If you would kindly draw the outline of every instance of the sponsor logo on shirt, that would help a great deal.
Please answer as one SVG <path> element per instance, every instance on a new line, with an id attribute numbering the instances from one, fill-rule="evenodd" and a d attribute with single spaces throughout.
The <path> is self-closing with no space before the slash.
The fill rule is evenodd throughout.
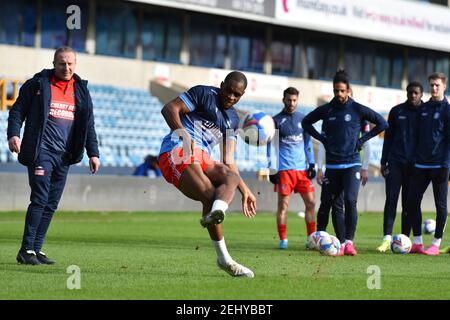
<path id="1" fill-rule="evenodd" d="M 437 111 L 434 115 L 434 119 L 439 119 L 440 115 L 439 111 L 438 113 Z"/>
<path id="2" fill-rule="evenodd" d="M 50 105 L 49 117 L 50 116 L 56 118 L 69 120 L 74 121 L 75 107 L 76 106 L 62 102 L 56 101 L 52 101 Z"/>

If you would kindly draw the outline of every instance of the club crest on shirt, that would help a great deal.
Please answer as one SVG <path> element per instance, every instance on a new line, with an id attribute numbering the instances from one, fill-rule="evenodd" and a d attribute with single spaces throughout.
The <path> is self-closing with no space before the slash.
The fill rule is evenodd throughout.
<path id="1" fill-rule="evenodd" d="M 350 114 L 346 114 L 344 118 L 345 121 L 347 122 L 351 121 L 352 118 Z"/>

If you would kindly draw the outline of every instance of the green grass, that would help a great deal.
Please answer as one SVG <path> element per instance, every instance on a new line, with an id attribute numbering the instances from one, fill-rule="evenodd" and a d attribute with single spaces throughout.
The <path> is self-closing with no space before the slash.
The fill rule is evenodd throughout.
<path id="1" fill-rule="evenodd" d="M 305 221 L 294 214 L 290 214 L 288 229 L 289 249 L 284 252 L 278 249 L 274 214 L 260 214 L 250 221 L 239 214 L 229 214 L 224 223 L 225 238 L 230 252 L 234 259 L 255 271 L 255 279 L 244 279 L 232 278 L 215 266 L 215 254 L 206 231 L 199 224 L 199 213 L 86 213 L 58 212 L 55 216 L 49 231 L 43 251 L 57 261 L 56 265 L 25 266 L 16 264 L 15 257 L 20 244 L 23 229 L 24 213 L 2 212 L 0 218 L 0 299 L 238 299 L 269 299 L 278 300 L 301 299 L 450 299 L 450 282 L 449 255 L 438 256 L 379 254 L 374 250 L 381 240 L 382 214 L 360 214 L 355 242 L 359 254 L 355 257 L 325 257 L 318 253 L 305 250 Z M 66 273 L 66 268 L 71 265 L 77 265 L 81 271 L 81 290 L 67 290 L 66 282 L 70 274 Z M 379 266 L 381 273 L 381 289 L 370 290 L 367 286 L 368 277 L 367 268 L 372 265 Z M 425 244 L 430 244 L 431 236 L 424 236 Z M 449 235 L 447 231 L 442 245 L 446 245 Z M 394 231 L 398 232 L 398 220 Z M 434 218 L 432 213 L 425 216 Z"/>

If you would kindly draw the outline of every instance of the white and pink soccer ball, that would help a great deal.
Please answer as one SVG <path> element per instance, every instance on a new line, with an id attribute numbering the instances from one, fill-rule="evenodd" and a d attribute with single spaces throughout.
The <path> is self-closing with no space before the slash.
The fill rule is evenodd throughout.
<path id="1" fill-rule="evenodd" d="M 275 124 L 272 117 L 261 111 L 254 111 L 246 114 L 241 118 L 240 123 L 240 128 L 239 133 L 242 139 L 248 144 L 256 146 L 261 146 L 265 145 L 274 137 L 275 133 Z"/>
<path id="2" fill-rule="evenodd" d="M 322 237 L 319 241 L 319 250 L 323 255 L 330 256 L 337 256 L 339 253 L 341 248 L 341 244 L 339 240 L 334 236 L 333 235 L 329 235 L 329 236 Z"/>
<path id="3" fill-rule="evenodd" d="M 398 234 L 393 236 L 391 244 L 391 249 L 393 253 L 404 254 L 406 254 L 410 252 L 412 245 L 410 238 L 403 234 Z"/>
<path id="4" fill-rule="evenodd" d="M 310 249 L 315 250 L 319 250 L 319 242 L 322 237 L 328 237 L 330 236 L 327 232 L 323 231 L 317 231 L 313 233 L 312 233 L 308 236 L 307 243 L 307 247 Z"/>

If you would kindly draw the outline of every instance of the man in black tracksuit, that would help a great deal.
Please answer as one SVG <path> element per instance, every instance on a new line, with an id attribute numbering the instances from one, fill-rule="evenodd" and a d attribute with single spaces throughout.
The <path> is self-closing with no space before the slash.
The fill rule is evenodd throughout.
<path id="1" fill-rule="evenodd" d="M 18 153 L 18 161 L 28 168 L 29 183 L 31 190 L 30 203 L 27 211 L 23 238 L 21 247 L 17 256 L 17 262 L 25 264 L 54 264 L 41 250 L 50 223 L 62 195 L 70 165 L 81 162 L 85 148 L 89 158 L 90 169 L 92 173 L 97 173 L 100 164 L 98 146 L 94 124 L 93 106 L 87 86 L 87 82 L 74 73 L 76 62 L 76 52 L 67 46 L 55 50 L 53 65 L 54 69 L 42 71 L 24 83 L 20 90 L 18 98 L 9 113 L 7 134 L 10 151 Z M 21 127 L 25 120 L 25 127 L 22 141 L 20 137 Z"/>
<path id="2" fill-rule="evenodd" d="M 411 215 L 411 219 L 414 237 L 414 242 L 412 247 L 410 253 L 420 253 L 430 255 L 439 255 L 439 248 L 445 227 L 447 216 L 447 204 L 449 169 L 450 161 L 449 157 L 450 147 L 450 105 L 444 95 L 446 87 L 446 76 L 441 73 L 433 73 L 428 78 L 430 89 L 431 99 L 420 107 L 418 114 L 417 134 L 415 165 L 411 179 L 410 186 L 410 190 L 408 194 L 408 215 Z M 432 184 L 436 208 L 436 228 L 433 241 L 430 247 L 424 251 L 421 233 L 422 233 L 422 217 L 420 207 L 423 195 L 431 181 Z"/>
<path id="3" fill-rule="evenodd" d="M 359 152 L 366 141 L 375 136 L 387 128 L 387 123 L 382 116 L 369 108 L 358 103 L 349 97 L 349 81 L 346 72 L 340 69 L 334 77 L 333 82 L 334 98 L 328 103 L 317 108 L 306 116 L 302 122 L 303 129 L 315 138 L 322 142 L 326 151 L 326 178 L 330 192 L 334 201 L 344 192 L 345 212 L 345 225 L 339 229 L 345 230 L 345 244 L 342 254 L 355 256 L 357 253 L 353 245 L 353 240 L 357 222 L 357 199 L 359 190 L 361 162 Z M 376 125 L 372 130 L 360 137 L 361 123 L 366 120 Z M 312 125 L 319 120 L 323 121 L 321 135 Z"/>
<path id="4" fill-rule="evenodd" d="M 409 187 L 409 182 L 412 172 L 414 162 L 416 137 L 414 136 L 418 134 L 417 127 L 417 116 L 419 107 L 422 105 L 423 88 L 421 84 L 417 82 L 411 82 L 407 87 L 407 101 L 392 108 L 388 117 L 388 128 L 385 133 L 384 142 L 382 152 L 380 172 L 385 179 L 386 193 L 386 198 L 384 210 L 383 229 L 384 235 L 383 240 L 377 250 L 381 252 L 387 251 L 390 247 L 400 189 L 402 189 L 402 198 L 401 233 L 409 236 L 411 229 L 411 223 L 408 215 L 407 204 L 407 198 Z"/>

